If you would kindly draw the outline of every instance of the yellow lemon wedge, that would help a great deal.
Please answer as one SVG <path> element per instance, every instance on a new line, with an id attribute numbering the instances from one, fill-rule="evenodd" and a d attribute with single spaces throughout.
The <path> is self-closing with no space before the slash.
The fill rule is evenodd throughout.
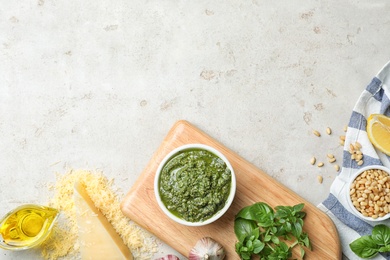
<path id="1" fill-rule="evenodd" d="M 368 137 L 370 141 L 377 149 L 385 154 L 390 156 L 390 117 L 388 117 L 382 114 L 371 114 L 367 120 L 367 131 Z"/>

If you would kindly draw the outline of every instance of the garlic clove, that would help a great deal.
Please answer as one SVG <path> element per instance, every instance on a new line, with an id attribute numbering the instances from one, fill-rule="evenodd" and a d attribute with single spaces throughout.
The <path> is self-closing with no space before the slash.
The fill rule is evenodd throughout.
<path id="1" fill-rule="evenodd" d="M 154 260 L 180 260 L 177 256 L 169 254 L 165 256 L 160 258 Z"/>
<path id="2" fill-rule="evenodd" d="M 211 238 L 209 237 L 203 237 L 205 238 L 201 238 L 191 250 L 189 254 L 189 260 L 221 260 L 225 258 L 226 253 L 223 247 L 217 242 Z"/>

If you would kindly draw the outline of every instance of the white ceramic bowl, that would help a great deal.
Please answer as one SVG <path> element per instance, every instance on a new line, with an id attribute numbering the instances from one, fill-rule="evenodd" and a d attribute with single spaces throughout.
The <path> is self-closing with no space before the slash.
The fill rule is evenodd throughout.
<path id="1" fill-rule="evenodd" d="M 355 179 L 364 172 L 368 170 L 374 169 L 378 169 L 384 171 L 389 174 L 389 179 L 390 177 L 390 169 L 382 166 L 377 165 L 373 165 L 371 166 L 367 166 L 360 169 L 354 174 L 348 183 L 347 196 L 347 200 L 350 207 L 350 208 L 355 215 L 360 218 L 367 221 L 382 221 L 389 218 L 390 217 L 390 213 L 387 214 L 381 217 L 375 218 L 365 216 L 359 211 L 356 208 L 353 204 L 350 193 L 351 187 L 352 184 Z M 389 194 L 390 196 L 390 193 L 386 193 Z"/>
<path id="2" fill-rule="evenodd" d="M 234 171 L 230 163 L 224 155 L 220 152 L 214 148 L 206 145 L 200 144 L 188 144 L 179 147 L 173 150 L 168 154 L 164 158 L 159 165 L 158 169 L 157 169 L 154 181 L 154 191 L 157 202 L 162 211 L 171 219 L 181 224 L 189 226 L 201 226 L 209 224 L 215 221 L 221 217 L 229 208 L 233 201 L 235 195 L 236 189 L 236 180 L 235 176 Z M 223 208 L 214 214 L 212 217 L 200 222 L 190 222 L 176 216 L 168 210 L 162 201 L 160 195 L 159 189 L 159 185 L 160 175 L 165 164 L 172 158 L 176 156 L 179 152 L 194 149 L 200 149 L 208 151 L 222 159 L 230 170 L 231 172 L 231 186 L 230 190 L 229 195 Z"/>

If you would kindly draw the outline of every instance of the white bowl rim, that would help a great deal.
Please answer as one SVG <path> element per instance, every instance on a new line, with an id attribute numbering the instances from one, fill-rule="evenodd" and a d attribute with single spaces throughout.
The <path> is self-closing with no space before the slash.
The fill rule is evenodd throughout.
<path id="1" fill-rule="evenodd" d="M 178 147 L 174 149 L 166 155 L 160 163 L 156 171 L 154 181 L 154 191 L 156 200 L 160 208 L 167 216 L 176 222 L 188 226 L 201 226 L 209 224 L 215 221 L 221 217 L 230 207 L 234 199 L 236 190 L 236 179 L 235 175 L 234 170 L 229 161 L 221 152 L 214 148 L 204 144 L 195 143 L 191 144 L 186 144 Z M 166 208 L 161 199 L 159 193 L 159 178 L 161 171 L 163 167 L 169 159 L 176 154 L 181 151 L 189 149 L 201 149 L 209 151 L 223 160 L 231 172 L 231 186 L 229 195 L 224 207 L 215 214 L 210 218 L 200 222 L 192 222 L 186 221 L 178 217 L 173 214 Z"/>
<path id="2" fill-rule="evenodd" d="M 356 178 L 365 171 L 373 169 L 379 169 L 383 171 L 384 171 L 390 175 L 390 169 L 384 166 L 380 165 L 370 165 L 361 168 L 356 171 L 352 176 L 348 182 L 347 191 L 346 193 L 347 197 L 347 201 L 350 208 L 354 214 L 356 216 L 364 220 L 368 221 L 372 221 L 376 222 L 385 220 L 389 218 L 390 217 L 390 213 L 389 213 L 382 217 L 379 217 L 376 219 L 370 217 L 366 217 L 361 214 L 355 207 L 352 203 L 352 201 L 350 195 L 350 187 L 352 183 L 355 179 Z"/>

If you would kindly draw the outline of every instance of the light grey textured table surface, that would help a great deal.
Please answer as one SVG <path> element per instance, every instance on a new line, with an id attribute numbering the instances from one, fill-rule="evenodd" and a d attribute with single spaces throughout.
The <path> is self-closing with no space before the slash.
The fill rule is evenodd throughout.
<path id="1" fill-rule="evenodd" d="M 1 170 L 0 187 L 0 215 L 23 203 L 46 203 L 48 195 L 45 183 L 55 181 L 55 172 L 64 173 L 70 168 L 100 169 L 127 193 L 173 124 L 180 119 L 186 119 L 278 180 L 313 204 L 317 204 L 325 199 L 336 173 L 332 166 L 327 163 L 321 169 L 310 165 L 309 160 L 313 155 L 325 162 L 327 153 L 333 153 L 341 161 L 341 148 L 338 143 L 356 100 L 375 74 L 390 58 L 390 9 L 388 1 L 332 1 L 213 1 L 70 1 L 48 0 L 10 1 L 0 0 L 0 158 Z M 36 253 L 13 253 L 0 250 L 0 259 L 39 258 Z M 318 139 L 311 133 L 315 128 L 324 134 Z M 327 136 L 324 129 L 329 126 L 333 129 L 333 135 Z M 323 175 L 323 184 L 317 183 L 317 175 Z"/>

